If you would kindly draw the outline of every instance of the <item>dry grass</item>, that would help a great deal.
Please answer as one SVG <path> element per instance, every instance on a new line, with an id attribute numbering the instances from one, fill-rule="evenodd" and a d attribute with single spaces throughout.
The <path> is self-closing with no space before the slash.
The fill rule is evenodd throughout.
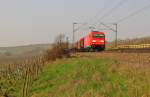
<path id="1" fill-rule="evenodd" d="M 141 64 L 143 66 L 144 65 L 145 67 L 146 63 L 148 66 L 150 63 L 150 53 L 124 53 L 116 52 L 112 52 L 108 53 L 110 52 L 107 53 L 103 52 L 99 53 L 95 52 L 94 54 L 94 52 L 92 53 L 88 52 L 90 53 L 76 53 L 75 57 L 76 56 L 81 57 L 99 57 L 110 58 L 116 60 L 118 60 L 120 62 L 127 63 L 132 64 L 130 63 L 134 64 L 135 67 L 136 65 Z"/>
<path id="2" fill-rule="evenodd" d="M 111 74 L 116 73 L 120 73 L 121 76 L 126 80 L 125 82 L 128 88 L 128 93 L 129 97 L 150 97 L 150 64 L 150 53 L 78 53 L 77 56 L 82 57 L 101 57 L 110 59 L 114 60 L 114 63 L 109 66 L 108 72 Z M 110 87 L 112 86 L 107 86 Z"/>
<path id="3" fill-rule="evenodd" d="M 55 65 L 47 65 L 44 70 L 36 81 L 34 81 L 33 87 L 31 90 L 31 95 L 33 95 L 36 97 L 40 97 L 42 95 L 48 95 L 44 97 L 149 97 L 150 89 L 150 70 L 149 59 L 150 55 L 145 53 L 75 53 L 77 54 L 73 54 L 74 58 L 65 59 L 57 60 L 53 63 Z M 34 94 L 36 93 L 36 96 Z"/>

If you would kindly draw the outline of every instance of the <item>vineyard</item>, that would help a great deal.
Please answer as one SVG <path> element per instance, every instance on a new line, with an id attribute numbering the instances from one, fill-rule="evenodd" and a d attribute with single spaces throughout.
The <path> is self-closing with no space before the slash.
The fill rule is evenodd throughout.
<path id="1" fill-rule="evenodd" d="M 54 60 L 56 60 L 56 58 L 61 58 L 65 55 L 66 57 L 69 56 L 67 52 L 64 52 L 64 46 L 62 46 L 59 44 L 60 45 L 55 45 L 50 49 L 40 55 L 36 56 L 29 57 L 23 60 L 14 62 L 15 63 L 7 64 L 1 64 L 0 67 L 0 97 L 28 97 L 29 95 L 29 89 L 32 87 L 30 87 L 32 84 L 34 80 L 36 80 L 39 73 L 43 71 L 42 70 L 46 62 L 50 62 Z"/>

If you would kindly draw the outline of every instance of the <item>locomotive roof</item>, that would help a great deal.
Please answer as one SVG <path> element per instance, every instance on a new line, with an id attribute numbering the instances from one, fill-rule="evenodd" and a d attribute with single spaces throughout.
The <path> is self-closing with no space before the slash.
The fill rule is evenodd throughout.
<path id="1" fill-rule="evenodd" d="M 98 31 L 93 31 L 89 33 L 97 33 L 104 34 L 104 32 Z"/>

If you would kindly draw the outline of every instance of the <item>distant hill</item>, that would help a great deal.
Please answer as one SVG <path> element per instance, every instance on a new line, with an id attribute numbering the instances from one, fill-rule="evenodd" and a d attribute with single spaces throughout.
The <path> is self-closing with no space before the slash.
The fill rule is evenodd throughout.
<path id="1" fill-rule="evenodd" d="M 0 63 L 6 63 L 14 61 L 20 61 L 30 57 L 36 56 L 43 53 L 44 52 L 49 48 L 51 48 L 51 44 L 34 44 L 36 45 L 32 44 L 34 45 L 19 46 L 13 47 L 0 47 Z"/>
<path id="2" fill-rule="evenodd" d="M 23 46 L 9 47 L 0 47 L 0 54 L 4 54 L 5 55 L 6 53 L 6 56 L 8 52 L 9 53 L 12 55 L 19 55 L 30 52 L 31 53 L 33 51 L 38 51 L 36 52 L 45 50 L 50 47 L 52 46 L 49 44 L 36 44 L 34 45 L 29 45 Z"/>

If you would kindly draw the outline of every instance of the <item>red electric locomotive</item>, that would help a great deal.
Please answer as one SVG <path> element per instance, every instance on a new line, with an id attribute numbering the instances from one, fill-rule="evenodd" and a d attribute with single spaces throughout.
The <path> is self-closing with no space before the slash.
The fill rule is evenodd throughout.
<path id="1" fill-rule="evenodd" d="M 76 49 L 80 50 L 84 51 L 83 50 L 89 51 L 93 50 L 92 51 L 98 50 L 98 51 L 106 49 L 105 48 L 105 34 L 106 33 L 97 31 L 93 31 L 91 32 L 86 36 L 80 39 L 76 44 Z"/>

